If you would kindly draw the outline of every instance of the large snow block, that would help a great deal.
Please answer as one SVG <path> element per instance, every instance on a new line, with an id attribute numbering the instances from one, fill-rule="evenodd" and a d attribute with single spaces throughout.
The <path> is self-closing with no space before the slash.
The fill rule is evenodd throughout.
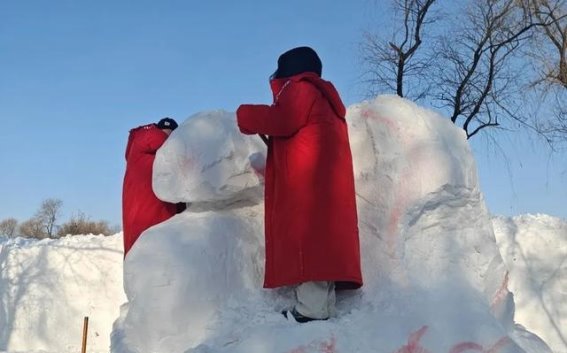
<path id="1" fill-rule="evenodd" d="M 488 301 L 497 293 L 502 296 L 506 290 L 498 291 L 504 285 L 506 272 L 495 241 L 490 217 L 479 189 L 475 162 L 463 131 L 446 119 L 407 100 L 394 96 L 381 96 L 374 100 L 350 106 L 347 117 L 349 122 L 355 172 L 360 231 L 362 235 L 363 248 L 373 255 L 364 261 L 378 262 L 379 266 L 365 265 L 366 270 L 377 266 L 374 274 L 403 286 L 410 285 L 431 286 L 433 281 L 465 280 L 478 291 L 486 293 Z"/>
<path id="2" fill-rule="evenodd" d="M 238 132 L 235 114 L 220 110 L 196 114 L 190 117 L 177 128 L 157 152 L 153 170 L 153 190 L 160 199 L 174 203 L 181 202 L 195 202 L 246 199 L 252 195 L 259 196 L 262 190 L 262 175 L 266 148 L 259 136 L 247 137 Z"/>
<path id="3" fill-rule="evenodd" d="M 154 226 L 143 233 L 125 259 L 124 268 L 125 289 L 128 300 L 122 320 L 122 332 L 113 339 L 114 352 L 178 352 L 189 346 L 197 345 L 209 336 L 217 321 L 217 311 L 227 305 L 230 299 L 236 302 L 245 300 L 253 292 L 258 292 L 262 285 L 263 257 L 261 238 L 261 205 L 234 209 L 196 211 L 191 207 L 186 211 L 161 224 Z"/>

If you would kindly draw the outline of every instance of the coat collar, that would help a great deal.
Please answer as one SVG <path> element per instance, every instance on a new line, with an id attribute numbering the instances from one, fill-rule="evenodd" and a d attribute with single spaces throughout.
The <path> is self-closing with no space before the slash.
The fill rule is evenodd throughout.
<path id="1" fill-rule="evenodd" d="M 273 79 L 270 82 L 271 89 L 273 94 L 274 104 L 277 100 L 277 98 L 288 84 L 292 82 L 307 81 L 314 85 L 323 95 L 329 102 L 335 112 L 339 117 L 344 118 L 346 114 L 346 109 L 336 89 L 331 82 L 322 79 L 315 73 L 307 72 L 301 74 L 295 75 L 287 78 Z"/>

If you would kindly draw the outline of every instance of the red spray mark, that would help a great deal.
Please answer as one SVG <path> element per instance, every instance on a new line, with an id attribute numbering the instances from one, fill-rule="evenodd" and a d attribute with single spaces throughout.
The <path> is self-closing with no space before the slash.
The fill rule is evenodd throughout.
<path id="1" fill-rule="evenodd" d="M 504 347 L 511 343 L 511 339 L 508 337 L 507 336 L 500 338 L 492 347 L 491 346 L 487 352 L 488 353 L 497 353 L 501 351 Z"/>
<path id="2" fill-rule="evenodd" d="M 509 292 L 508 290 L 509 276 L 509 272 L 507 271 L 505 275 L 502 283 L 499 289 L 495 293 L 491 303 L 491 308 L 494 312 L 494 308 L 506 297 Z"/>
<path id="3" fill-rule="evenodd" d="M 367 110 L 363 110 L 361 113 L 361 115 L 363 118 L 370 119 L 375 119 L 377 118 L 377 114 L 376 116 L 375 112 Z"/>
<path id="4" fill-rule="evenodd" d="M 464 342 L 454 345 L 449 351 L 449 353 L 462 353 L 474 351 L 484 353 L 497 353 L 501 352 L 503 348 L 511 342 L 510 337 L 504 336 L 499 339 L 496 343 L 487 349 L 475 342 Z M 431 353 L 426 349 L 419 342 L 428 329 L 428 326 L 424 326 L 417 331 L 412 333 L 411 333 L 408 339 L 408 344 L 403 346 L 394 353 Z"/>
<path id="5" fill-rule="evenodd" d="M 395 194 L 394 197 L 395 202 L 389 216 L 386 234 L 386 243 L 387 253 L 393 261 L 393 265 L 397 266 L 401 269 L 404 267 L 400 266 L 400 259 L 396 254 L 399 243 L 398 234 L 399 223 L 403 215 L 408 203 L 408 198 L 402 188 L 404 183 L 412 174 L 407 166 L 401 173 L 401 178 L 397 182 L 394 189 Z M 370 119 L 386 126 L 392 135 L 395 135 L 401 142 L 402 146 L 405 146 L 404 137 L 399 134 L 400 128 L 397 122 L 392 119 L 387 118 L 380 115 L 376 112 L 371 110 L 364 110 L 360 113 L 363 118 Z M 403 272 L 401 280 L 407 285 L 407 274 Z"/>
<path id="6" fill-rule="evenodd" d="M 510 339 L 506 336 L 499 339 L 494 345 L 487 349 L 479 344 L 472 342 L 466 342 L 460 343 L 454 346 L 451 349 L 449 353 L 462 353 L 468 351 L 476 351 L 484 353 L 497 353 L 501 351 L 504 347 L 510 343 Z"/>
<path id="7" fill-rule="evenodd" d="M 428 326 L 424 326 L 417 331 L 412 333 L 411 333 L 408 339 L 408 344 L 403 346 L 395 352 L 397 353 L 429 353 L 429 351 L 422 346 L 419 341 L 428 329 Z"/>
<path id="8" fill-rule="evenodd" d="M 184 157 L 186 158 L 178 158 L 177 160 L 178 170 L 180 170 L 184 178 L 189 178 L 190 171 L 191 171 L 194 164 L 194 162 L 192 158 L 188 156 Z"/>
<path id="9" fill-rule="evenodd" d="M 336 340 L 333 334 L 328 342 L 326 341 L 321 342 L 319 346 L 319 351 L 322 353 L 336 353 Z"/>
<path id="10" fill-rule="evenodd" d="M 295 348 L 288 353 L 306 353 L 306 350 L 307 348 L 303 346 L 302 346 Z"/>
<path id="11" fill-rule="evenodd" d="M 395 235 L 400 217 L 403 210 L 403 206 L 401 201 L 398 201 L 391 213 L 388 226 L 388 251 L 391 256 L 395 255 L 396 238 Z M 361 116 L 367 119 L 375 120 L 387 126 L 390 131 L 395 131 L 399 130 L 399 129 L 396 123 L 390 119 L 384 118 L 378 115 L 376 112 L 368 110 L 364 110 L 361 112 Z"/>
<path id="12" fill-rule="evenodd" d="M 193 158 L 189 157 L 191 156 L 186 156 L 183 158 L 179 158 L 177 159 L 178 163 L 182 169 L 190 169 L 191 167 L 194 163 Z"/>
<path id="13" fill-rule="evenodd" d="M 398 126 L 397 125 L 393 120 L 379 116 L 376 112 L 367 110 L 362 110 L 361 115 L 362 117 L 367 119 L 376 120 L 390 128 L 390 130 L 399 130 Z"/>
<path id="14" fill-rule="evenodd" d="M 480 345 L 476 343 L 472 342 L 464 342 L 456 345 L 452 347 L 449 353 L 459 353 L 464 352 L 468 350 L 477 351 L 483 351 L 483 347 Z"/>
<path id="15" fill-rule="evenodd" d="M 333 334 L 328 341 L 324 341 L 320 342 L 314 341 L 306 346 L 300 346 L 293 349 L 288 353 L 306 353 L 310 352 L 331 353 L 337 353 L 336 348 L 336 339 Z"/>

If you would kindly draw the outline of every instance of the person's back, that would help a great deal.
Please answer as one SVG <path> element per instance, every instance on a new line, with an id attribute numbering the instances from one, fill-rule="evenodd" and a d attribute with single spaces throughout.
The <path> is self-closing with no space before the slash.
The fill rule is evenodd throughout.
<path id="1" fill-rule="evenodd" d="M 128 141 L 125 154 L 126 160 L 126 168 L 123 186 L 122 204 L 124 251 L 125 256 L 143 231 L 173 216 L 176 212 L 176 205 L 159 200 L 153 191 L 152 185 L 153 167 L 156 152 L 166 140 L 169 134 L 178 125 L 171 119 L 167 118 L 168 127 L 164 125 L 164 118 L 157 124 L 144 125 L 130 130 Z"/>
<path id="2" fill-rule="evenodd" d="M 303 322 L 315 319 L 326 319 L 334 313 L 335 286 L 343 288 L 357 288 L 362 285 L 353 169 L 344 106 L 334 86 L 321 78 L 321 64 L 317 55 L 311 48 L 299 47 L 284 53 L 278 60 L 278 68 L 270 82 L 274 98 L 273 105 L 241 105 L 237 111 L 238 126 L 243 133 L 250 134 L 255 133 L 268 135 L 268 154 L 265 173 L 265 210 L 266 262 L 264 287 L 269 288 L 292 285 L 296 286 L 297 303 L 291 313 L 297 321 Z"/>

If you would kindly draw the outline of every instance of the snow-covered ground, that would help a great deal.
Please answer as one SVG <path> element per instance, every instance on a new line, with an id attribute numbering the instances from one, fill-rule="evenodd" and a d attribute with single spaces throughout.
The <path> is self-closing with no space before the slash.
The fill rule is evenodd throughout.
<path id="1" fill-rule="evenodd" d="M 118 315 L 118 307 L 126 300 L 122 288 L 122 234 L 117 234 L 109 237 L 86 235 L 49 241 L 11 240 L 0 237 L 0 261 L 1 277 L 0 292 L 2 296 L 0 315 L 1 333 L 0 350 L 27 352 L 42 350 L 48 352 L 80 352 L 83 316 L 90 316 L 90 326 L 88 338 L 88 352 L 109 352 L 111 324 Z M 510 270 L 510 288 L 514 295 L 516 306 L 515 321 L 540 337 L 557 353 L 567 352 L 566 338 L 567 334 L 566 289 L 567 221 L 545 215 L 526 215 L 513 218 L 498 217 L 493 219 L 495 234 L 503 257 Z M 34 295 L 26 291 L 32 279 L 51 276 L 59 278 L 56 285 L 42 287 L 37 293 L 44 299 L 40 309 L 30 300 Z M 80 249 L 74 257 L 80 261 L 66 262 L 68 248 Z M 82 294 L 66 301 L 54 302 L 57 297 L 69 297 L 77 288 L 81 288 Z M 17 303 L 9 299 L 8 293 L 21 292 L 21 300 Z M 104 281 L 92 280 L 101 268 L 105 268 Z M 35 263 L 32 270 L 18 263 L 25 258 Z M 39 260 L 38 253 L 50 253 L 49 262 Z M 90 274 L 92 263 L 97 263 L 97 269 Z M 57 314 L 39 316 L 41 312 Z M 508 225 L 514 225 L 513 231 Z M 30 276 L 33 271 L 37 275 Z M 515 255 L 522 253 L 530 255 Z"/>
<path id="2" fill-rule="evenodd" d="M 11 239 L 0 237 L 0 351 L 6 350 L 12 352 L 46 351 L 55 353 L 80 352 L 84 317 L 89 316 L 88 353 L 108 352 L 109 338 L 113 322 L 119 314 L 119 307 L 125 300 L 123 288 L 122 262 L 123 257 L 121 233 L 109 237 L 89 235 L 70 236 L 55 240 Z"/>
<path id="3" fill-rule="evenodd" d="M 144 232 L 122 265 L 121 237 L 78 236 L 46 241 L 0 240 L 0 289 L 2 297 L 0 316 L 0 350 L 17 351 L 77 352 L 80 345 L 83 316 L 90 316 L 89 352 L 111 352 L 262 353 L 356 352 L 369 353 L 552 352 L 567 353 L 567 221 L 543 215 L 524 216 L 513 218 L 490 218 L 479 189 L 474 159 L 462 132 L 445 119 L 393 95 L 349 107 L 348 117 L 355 168 L 364 286 L 360 291 L 338 293 L 337 316 L 326 322 L 299 324 L 287 321 L 278 311 L 293 303 L 290 289 L 268 290 L 261 289 L 264 262 L 263 235 L 262 173 L 265 150 L 259 138 L 242 136 L 236 130 L 234 114 L 221 111 L 202 113 L 187 119 L 159 151 L 155 164 L 154 191 L 168 201 L 192 203 L 185 212 Z M 126 298 L 122 291 L 122 273 Z"/>
<path id="4" fill-rule="evenodd" d="M 493 221 L 496 238 L 503 258 L 510 272 L 509 288 L 514 294 L 516 306 L 516 321 L 524 326 L 529 330 L 538 334 L 557 353 L 567 353 L 567 221 L 545 215 L 525 215 L 512 218 L 496 217 Z"/>

